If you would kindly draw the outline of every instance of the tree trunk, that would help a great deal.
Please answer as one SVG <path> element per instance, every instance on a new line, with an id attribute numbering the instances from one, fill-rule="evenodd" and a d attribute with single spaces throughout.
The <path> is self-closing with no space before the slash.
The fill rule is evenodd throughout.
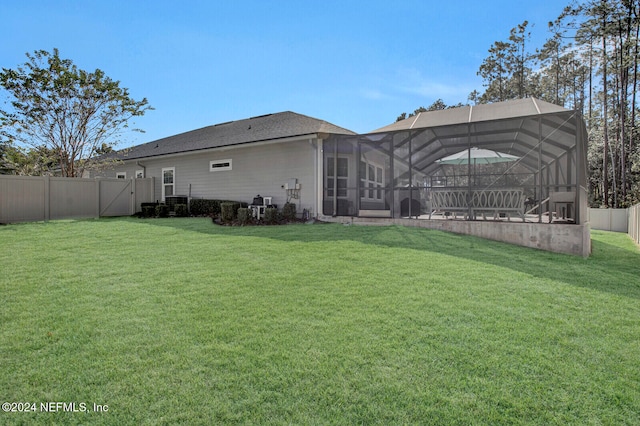
<path id="1" fill-rule="evenodd" d="M 590 38 L 589 57 L 589 102 L 588 113 L 589 125 L 593 124 L 592 123 L 592 116 L 593 106 L 592 102 L 593 96 L 593 87 L 592 83 L 593 71 L 593 40 L 594 39 Z"/>
<path id="2" fill-rule="evenodd" d="M 602 51 L 603 69 L 603 145 L 604 143 L 603 152 L 603 205 L 609 206 L 609 196 L 608 173 L 608 151 L 609 147 L 608 134 L 608 102 L 607 71 L 607 56 L 606 33 L 604 33 L 604 27 L 606 24 L 606 14 L 603 17 Z"/>
<path id="3" fill-rule="evenodd" d="M 629 71 L 627 63 L 630 53 L 631 22 L 632 14 L 631 6 L 629 5 L 627 17 L 624 21 L 621 18 L 618 23 L 620 43 L 620 87 L 621 91 L 620 96 L 620 141 L 620 176 L 621 180 L 620 184 L 621 196 L 622 201 L 626 200 L 627 192 L 627 154 L 625 149 L 626 141 L 626 120 L 628 95 L 629 75 Z"/>
<path id="4" fill-rule="evenodd" d="M 633 71 L 634 69 L 633 82 L 632 98 L 631 107 L 631 119 L 629 137 L 629 146 L 628 152 L 633 152 L 634 146 L 634 139 L 636 107 L 636 95 L 638 76 L 638 50 L 640 31 L 640 24 L 636 23 L 635 46 L 634 50 L 633 61 Z M 637 11 L 634 10 L 636 17 L 636 22 L 638 18 Z"/>

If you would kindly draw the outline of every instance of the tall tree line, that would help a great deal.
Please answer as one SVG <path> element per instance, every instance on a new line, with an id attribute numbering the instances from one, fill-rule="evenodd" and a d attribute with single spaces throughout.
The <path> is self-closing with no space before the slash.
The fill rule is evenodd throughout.
<path id="1" fill-rule="evenodd" d="M 640 202 L 640 151 L 637 102 L 640 18 L 640 0 L 588 0 L 574 2 L 566 7 L 557 19 L 548 24 L 549 37 L 541 47 L 530 46 L 531 34 L 527 20 L 512 29 L 507 41 L 496 41 L 489 49 L 489 55 L 481 64 L 478 73 L 484 80 L 484 92 L 473 91 L 469 96 L 470 102 L 487 103 L 531 96 L 569 108 L 579 110 L 585 118 L 589 135 L 588 161 L 590 180 L 590 201 L 592 206 L 624 207 Z"/>

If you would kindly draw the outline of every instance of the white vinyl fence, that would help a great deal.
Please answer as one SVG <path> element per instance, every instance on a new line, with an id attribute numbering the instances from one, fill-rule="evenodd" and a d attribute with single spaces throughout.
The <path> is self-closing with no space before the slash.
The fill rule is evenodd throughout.
<path id="1" fill-rule="evenodd" d="M 628 209 L 613 209 L 607 208 L 603 209 L 597 208 L 589 208 L 589 220 L 591 229 L 619 232 L 627 232 L 628 228 Z"/>
<path id="2" fill-rule="evenodd" d="M 637 244 L 640 244 L 640 203 L 634 206 L 626 209 L 609 209 L 589 208 L 589 220 L 591 229 L 628 233 Z"/>
<path id="3" fill-rule="evenodd" d="M 631 237 L 636 243 L 636 244 L 640 244 L 640 204 L 637 204 L 629 209 L 629 220 L 628 233 Z"/>
<path id="4" fill-rule="evenodd" d="M 92 179 L 68 178 L 44 176 L 40 177 L 0 175 L 0 223 L 10 223 L 75 218 L 94 218 L 106 216 L 127 216 L 141 210 L 141 202 L 153 202 L 154 186 L 153 178 L 141 179 Z"/>

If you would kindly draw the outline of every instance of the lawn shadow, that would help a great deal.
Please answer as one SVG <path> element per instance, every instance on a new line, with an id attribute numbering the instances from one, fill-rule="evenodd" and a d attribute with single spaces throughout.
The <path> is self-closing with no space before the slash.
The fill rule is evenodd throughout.
<path id="1" fill-rule="evenodd" d="M 440 254 L 490 264 L 540 278 L 560 281 L 570 285 L 640 299 L 640 251 L 625 234 L 607 233 L 595 233 L 592 237 L 592 255 L 588 258 L 548 252 L 470 236 L 428 229 L 398 226 L 362 226 L 321 223 L 279 226 L 264 226 L 230 227 L 215 225 L 206 220 L 198 221 L 177 219 L 145 220 L 148 225 L 178 228 L 188 231 L 217 235 L 232 235 L 273 239 L 286 242 L 300 242 L 304 243 L 342 241 L 349 241 L 389 248 L 399 248 Z"/>

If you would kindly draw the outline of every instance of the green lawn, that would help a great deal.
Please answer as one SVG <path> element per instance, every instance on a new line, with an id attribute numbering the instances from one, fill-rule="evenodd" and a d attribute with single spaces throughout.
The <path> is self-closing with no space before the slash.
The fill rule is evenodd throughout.
<path id="1" fill-rule="evenodd" d="M 0 401 L 37 403 L 37 413 L 0 412 L 0 424 L 461 424 L 581 424 L 640 425 L 640 252 L 627 235 L 593 231 L 593 255 L 587 259 L 555 254 L 431 230 L 399 227 L 366 227 L 326 224 L 265 227 L 219 227 L 204 219 L 140 219 L 126 218 L 0 226 Z M 40 402 L 75 402 L 79 411 L 86 405 L 87 412 L 41 412 Z M 93 412 L 93 404 L 108 405 L 108 412 Z"/>

